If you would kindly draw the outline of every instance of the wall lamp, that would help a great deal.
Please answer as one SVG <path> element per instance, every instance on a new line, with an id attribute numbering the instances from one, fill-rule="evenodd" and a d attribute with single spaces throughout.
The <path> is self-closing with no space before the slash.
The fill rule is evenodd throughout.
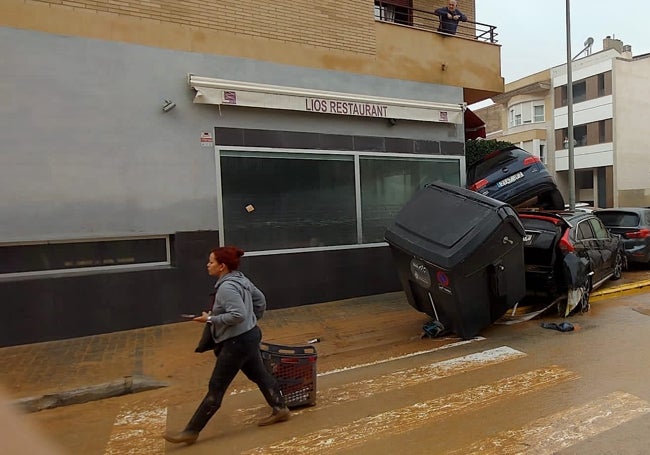
<path id="1" fill-rule="evenodd" d="M 176 107 L 176 103 L 170 100 L 166 99 L 165 99 L 163 104 L 162 109 L 164 112 L 168 112 L 175 108 Z"/>

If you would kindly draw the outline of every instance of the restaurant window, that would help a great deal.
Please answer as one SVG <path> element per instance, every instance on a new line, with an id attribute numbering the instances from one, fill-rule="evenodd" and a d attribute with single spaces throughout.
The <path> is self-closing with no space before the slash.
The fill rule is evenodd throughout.
<path id="1" fill-rule="evenodd" d="M 458 166 L 458 162 L 449 160 L 372 156 L 362 156 L 360 160 L 361 192 L 361 211 L 363 243 L 384 242 L 384 233 L 399 211 L 417 190 L 432 182 L 441 181 L 455 185 L 460 185 Z"/>
<path id="2" fill-rule="evenodd" d="M 285 151 L 220 150 L 218 163 L 221 180 L 222 237 L 225 244 L 235 244 L 247 251 L 260 251 L 339 246 L 384 242 L 384 232 L 399 210 L 416 191 L 428 183 L 439 181 L 460 185 L 460 159 L 421 156 L 351 153 L 332 153 Z"/>

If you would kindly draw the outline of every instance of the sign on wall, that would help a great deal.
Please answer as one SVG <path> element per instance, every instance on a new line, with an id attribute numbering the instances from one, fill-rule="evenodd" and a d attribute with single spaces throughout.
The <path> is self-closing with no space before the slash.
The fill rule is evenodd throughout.
<path id="1" fill-rule="evenodd" d="M 331 92 L 221 80 L 190 75 L 188 81 L 190 86 L 196 90 L 195 103 L 289 110 L 337 115 L 411 120 L 431 122 L 463 124 L 463 106 L 459 104 L 439 103 L 405 99 L 388 98 L 337 92 Z"/>

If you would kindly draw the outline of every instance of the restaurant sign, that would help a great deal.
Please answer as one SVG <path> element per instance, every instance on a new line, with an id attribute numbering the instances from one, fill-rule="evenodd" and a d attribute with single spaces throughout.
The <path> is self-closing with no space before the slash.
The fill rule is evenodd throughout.
<path id="1" fill-rule="evenodd" d="M 290 110 L 324 114 L 379 118 L 396 119 L 462 124 L 463 120 L 463 107 L 459 104 L 436 103 L 424 101 L 378 97 L 337 92 L 330 92 L 256 84 L 197 77 L 190 75 L 189 85 L 196 90 L 194 103 Z"/>

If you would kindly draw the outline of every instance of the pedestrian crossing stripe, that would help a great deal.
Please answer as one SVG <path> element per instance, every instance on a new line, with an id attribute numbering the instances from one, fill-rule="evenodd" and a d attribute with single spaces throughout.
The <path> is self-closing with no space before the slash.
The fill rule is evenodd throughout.
<path id="1" fill-rule="evenodd" d="M 508 455 L 512 454 L 531 455 L 551 455 L 598 434 L 611 429 L 640 416 L 650 412 L 650 403 L 632 395 L 618 391 L 592 401 L 583 405 L 577 406 L 537 420 L 517 430 L 510 430 L 502 432 L 497 435 L 452 452 L 447 455 L 464 455 L 470 453 L 474 455 Z"/>
<path id="2" fill-rule="evenodd" d="M 565 381 L 577 379 L 579 375 L 558 366 L 552 366 L 531 371 L 499 380 L 490 384 L 478 386 L 459 392 L 359 419 L 347 424 L 321 430 L 243 452 L 246 455 L 273 454 L 295 454 L 324 453 L 353 448 L 362 445 L 367 441 L 389 436 L 402 434 L 462 412 L 479 409 L 493 404 L 498 401 L 530 393 Z"/>
<path id="3" fill-rule="evenodd" d="M 167 407 L 158 407 L 150 409 L 123 409 L 116 418 L 104 455 L 149 455 L 165 452 L 165 442 L 161 436 L 165 432 L 167 415 Z"/>
<path id="4" fill-rule="evenodd" d="M 318 406 L 297 410 L 292 414 L 296 415 L 314 411 L 360 399 L 368 398 L 377 394 L 406 388 L 435 380 L 453 376 L 481 368 L 527 356 L 522 352 L 506 346 L 499 347 L 414 368 L 396 371 L 370 379 L 358 381 L 339 387 L 332 387 L 318 393 Z M 251 424 L 258 418 L 263 406 L 236 410 L 233 420 L 241 424 Z"/>
<path id="5" fill-rule="evenodd" d="M 415 352 L 403 355 L 379 360 L 372 362 L 350 366 L 319 373 L 318 372 L 317 377 L 321 377 L 361 368 L 372 366 L 404 359 L 412 357 L 431 353 L 457 347 L 471 343 L 485 340 L 485 338 L 479 336 L 468 340 L 463 340 L 443 345 L 432 349 Z M 257 389 L 251 386 L 247 386 L 240 388 L 234 388 L 229 395 L 234 395 L 251 391 Z"/>

